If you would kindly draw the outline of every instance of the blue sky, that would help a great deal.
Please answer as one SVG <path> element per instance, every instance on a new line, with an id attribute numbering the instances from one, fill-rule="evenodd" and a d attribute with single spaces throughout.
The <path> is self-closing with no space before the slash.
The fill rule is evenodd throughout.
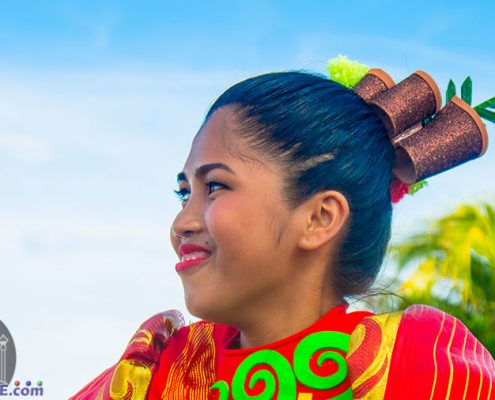
<path id="1" fill-rule="evenodd" d="M 147 64 L 206 69 L 246 67 L 267 68 L 279 65 L 283 68 L 300 68 L 306 65 L 293 64 L 301 53 L 314 51 L 316 60 L 319 54 L 341 52 L 350 53 L 358 49 L 362 58 L 394 60 L 399 65 L 414 68 L 408 64 L 423 55 L 410 53 L 415 47 L 439 49 L 458 55 L 460 60 L 467 58 L 490 62 L 493 50 L 488 38 L 492 35 L 490 24 L 493 8 L 489 1 L 453 2 L 433 2 L 421 1 L 398 4 L 392 1 L 356 2 L 309 1 L 303 6 L 281 1 L 251 1 L 237 2 L 215 1 L 174 2 L 148 1 L 141 3 L 126 1 L 86 1 L 83 5 L 75 1 L 43 1 L 37 2 L 20 0 L 0 2 L 0 32 L 2 65 L 33 67 L 33 62 L 41 69 L 64 68 L 133 66 Z M 382 45 L 392 46 L 403 42 L 402 51 L 384 55 Z"/>
<path id="2" fill-rule="evenodd" d="M 306 69 L 324 73 L 327 60 L 341 53 L 374 67 L 384 68 L 398 81 L 419 68 L 431 73 L 443 91 L 450 77 L 460 84 L 468 74 L 474 79 L 474 103 L 495 95 L 495 57 L 492 24 L 495 7 L 492 2 L 308 2 L 303 5 L 287 1 L 211 2 L 115 1 L 4 1 L 0 2 L 0 222 L 1 320 L 8 326 L 18 345 L 17 380 L 42 379 L 49 398 L 65 398 L 117 359 L 138 324 L 156 312 L 173 307 L 185 312 L 179 280 L 174 271 L 176 260 L 168 241 L 168 229 L 179 207 L 172 193 L 176 176 L 188 154 L 190 143 L 210 104 L 225 89 L 239 80 L 260 73 L 277 70 Z M 431 179 L 429 187 L 400 203 L 395 210 L 393 240 L 399 240 L 431 218 L 448 212 L 461 202 L 494 199 L 495 151 L 490 146 L 485 157 Z M 487 126 L 492 138 L 495 126 Z"/>

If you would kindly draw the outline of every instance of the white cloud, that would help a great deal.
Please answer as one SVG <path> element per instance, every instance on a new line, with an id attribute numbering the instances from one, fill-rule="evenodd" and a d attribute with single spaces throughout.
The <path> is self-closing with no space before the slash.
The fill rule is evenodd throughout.
<path id="1" fill-rule="evenodd" d="M 116 361 L 137 324 L 160 310 L 178 308 L 184 311 L 181 286 L 173 267 L 176 260 L 169 243 L 168 226 L 178 208 L 165 191 L 173 180 L 175 169 L 187 156 L 191 140 L 200 123 L 209 104 L 229 85 L 257 71 L 174 71 L 148 67 L 124 71 L 66 71 L 35 73 L 3 73 L 0 82 L 0 133 L 0 154 L 2 165 L 10 166 L 8 179 L 2 175 L 2 206 L 0 213 L 0 270 L 3 286 L 0 292 L 0 304 L 10 304 L 2 312 L 1 318 L 17 336 L 20 355 L 19 378 L 44 379 L 52 391 L 49 397 L 65 398 L 105 367 Z M 479 194 L 484 190 L 495 192 L 491 178 L 495 157 L 495 152 L 489 151 L 483 160 L 431 180 L 431 186 L 397 206 L 395 235 L 404 235 L 425 217 L 439 212 L 466 193 Z M 48 164 L 50 168 L 17 169 L 14 161 L 35 165 Z M 56 343 L 46 349 L 37 347 L 37 343 Z M 391 43 L 390 47 L 398 48 L 399 43 Z"/>

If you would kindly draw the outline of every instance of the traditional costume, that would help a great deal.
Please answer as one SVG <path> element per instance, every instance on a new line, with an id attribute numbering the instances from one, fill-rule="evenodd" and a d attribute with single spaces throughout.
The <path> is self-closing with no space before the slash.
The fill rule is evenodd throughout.
<path id="1" fill-rule="evenodd" d="M 75 395 L 71 400 L 116 399 L 135 400 L 278 399 L 282 400 L 355 399 L 381 400 L 414 399 L 428 400 L 495 399 L 495 362 L 492 356 L 459 320 L 439 310 L 424 305 L 414 305 L 403 311 L 378 315 L 365 312 L 347 312 L 347 305 L 343 304 L 333 308 L 311 326 L 291 336 L 260 347 L 239 349 L 239 330 L 224 325 L 202 321 L 185 326 L 181 314 L 174 310 L 158 314 L 143 323 L 131 340 L 119 362 L 104 372 Z M 442 109 L 440 93 L 434 81 L 424 72 L 418 71 L 396 85 L 384 71 L 372 69 L 348 86 L 376 109 L 389 133 L 397 155 L 395 174 L 397 178 L 392 189 L 394 203 L 415 184 L 428 177 L 482 155 L 488 146 L 486 129 L 477 114 L 465 101 L 454 96 Z"/>
<path id="2" fill-rule="evenodd" d="M 124 354 L 117 364 L 104 372 L 74 396 L 70 400 L 117 399 L 136 400 L 147 399 L 151 400 L 264 399 L 310 400 L 383 399 L 452 399 L 495 399 L 495 362 L 491 355 L 460 321 L 443 312 L 428 306 L 414 305 L 402 312 L 374 315 L 364 312 L 347 313 L 345 304 L 332 309 L 313 325 L 291 336 L 267 345 L 248 349 L 236 349 L 239 333 L 235 328 L 202 321 L 181 327 L 183 320 L 177 311 L 160 313 L 143 323 L 131 340 Z"/>

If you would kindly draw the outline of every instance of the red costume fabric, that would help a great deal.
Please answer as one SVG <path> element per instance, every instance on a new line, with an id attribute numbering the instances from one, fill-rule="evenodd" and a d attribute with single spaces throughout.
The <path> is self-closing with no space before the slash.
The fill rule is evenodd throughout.
<path id="1" fill-rule="evenodd" d="M 146 321 L 135 334 L 119 362 L 102 374 L 71 398 L 72 400 L 109 399 L 182 399 L 289 399 L 300 400 L 333 399 L 410 399 L 495 400 L 495 362 L 490 354 L 459 320 L 432 307 L 417 305 L 400 312 L 377 315 L 362 312 L 346 313 L 345 306 L 335 307 L 310 327 L 289 337 L 264 346 L 248 349 L 235 349 L 238 333 L 234 328 L 202 321 L 184 327 L 180 314 L 176 312 L 161 313 Z"/>
<path id="2" fill-rule="evenodd" d="M 189 371 L 189 375 L 181 375 L 181 382 L 173 382 L 176 378 L 173 370 L 177 364 L 177 360 L 187 359 L 187 363 L 194 362 L 191 349 L 183 345 L 174 345 L 173 341 L 162 353 L 159 367 L 151 382 L 148 398 L 152 400 L 190 398 L 233 399 L 232 394 L 238 392 L 242 396 L 268 395 L 267 390 L 269 386 L 263 378 L 256 382 L 254 378 L 257 374 L 268 373 L 275 380 L 273 397 L 304 395 L 308 398 L 318 399 L 334 398 L 350 389 L 350 383 L 347 374 L 343 371 L 341 382 L 335 379 L 335 387 L 323 389 L 311 388 L 295 378 L 293 371 L 293 363 L 298 354 L 302 357 L 301 363 L 305 363 L 318 373 L 312 378 L 332 376 L 338 372 L 338 364 L 334 362 L 327 362 L 318 367 L 318 358 L 325 355 L 325 351 L 332 351 L 332 355 L 342 360 L 345 369 L 345 358 L 349 336 L 362 319 L 372 314 L 363 312 L 346 313 L 346 306 L 342 305 L 334 308 L 313 325 L 291 336 L 267 345 L 246 349 L 235 349 L 239 331 L 223 325 L 199 322 L 200 332 L 208 332 L 208 338 L 197 339 L 197 328 L 193 325 L 181 329 L 173 340 L 177 340 L 177 344 L 204 340 L 204 344 L 197 355 L 202 360 L 196 364 L 201 372 L 207 372 L 203 377 L 189 364 L 182 370 Z M 327 333 L 326 337 L 331 337 L 330 332 L 335 333 L 336 339 L 344 339 L 344 349 L 332 348 L 331 343 L 316 343 L 316 348 L 303 354 L 295 352 L 302 340 L 310 338 L 317 339 L 322 332 Z M 217 389 L 208 389 L 217 382 L 222 382 Z M 239 373 L 241 364 L 245 366 L 245 373 Z M 202 392 L 195 397 L 191 397 L 196 391 Z M 235 382 L 241 383 L 236 388 Z M 257 364 L 256 357 L 260 359 Z M 208 361 L 207 354 L 211 357 Z M 253 384 L 251 389 L 248 384 Z"/>

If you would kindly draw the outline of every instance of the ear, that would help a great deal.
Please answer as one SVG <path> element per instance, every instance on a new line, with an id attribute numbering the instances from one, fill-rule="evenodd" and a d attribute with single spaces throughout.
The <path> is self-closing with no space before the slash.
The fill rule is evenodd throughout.
<path id="1" fill-rule="evenodd" d="M 304 220 L 303 233 L 298 242 L 299 247 L 304 250 L 314 250 L 334 240 L 344 232 L 349 215 L 349 206 L 347 200 L 344 195 L 336 191 L 324 191 L 316 194 L 305 202 L 302 211 L 304 214 Z"/>

